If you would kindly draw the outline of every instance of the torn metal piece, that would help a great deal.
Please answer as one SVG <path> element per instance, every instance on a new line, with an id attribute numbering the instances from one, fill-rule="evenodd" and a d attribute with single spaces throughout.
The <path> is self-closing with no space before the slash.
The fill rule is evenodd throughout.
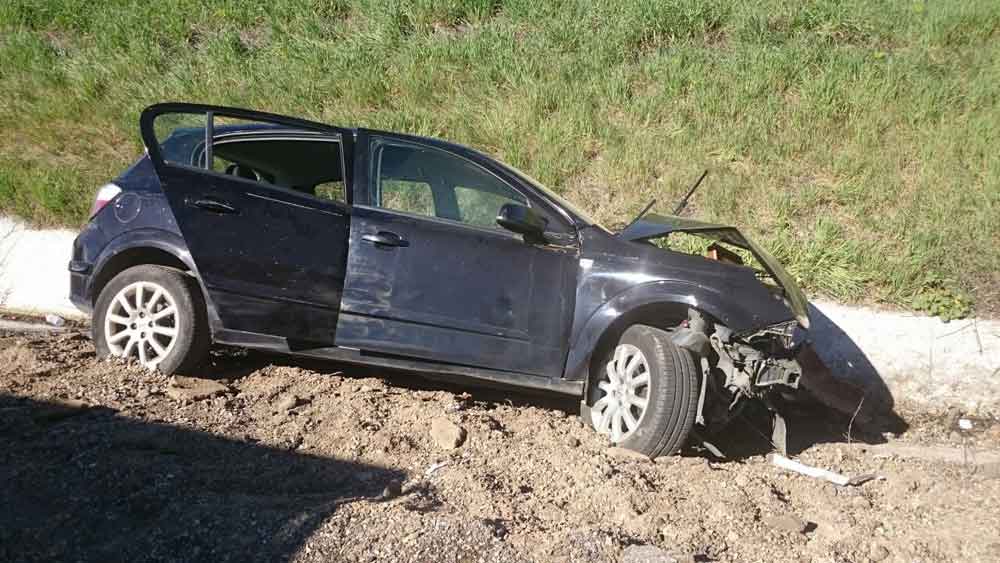
<path id="1" fill-rule="evenodd" d="M 708 384 L 708 376 L 710 372 L 710 367 L 708 361 L 705 357 L 702 357 L 700 361 L 701 364 L 702 376 L 701 386 L 696 414 L 696 423 L 701 426 L 705 426 L 706 422 L 704 416 L 704 410 L 706 391 Z"/>
<path id="2" fill-rule="evenodd" d="M 787 455 L 787 424 L 785 418 L 776 410 L 772 412 L 773 418 L 772 439 L 771 437 L 772 444 L 778 451 L 781 455 Z"/>
<path id="3" fill-rule="evenodd" d="M 692 436 L 696 442 L 697 442 L 714 456 L 719 459 L 727 459 L 727 456 L 716 446 L 702 437 L 697 431 L 692 431 Z"/>
<path id="4" fill-rule="evenodd" d="M 875 474 L 864 474 L 853 477 L 849 477 L 824 469 L 807 465 L 791 459 L 779 454 L 771 454 L 769 457 L 772 464 L 783 469 L 802 474 L 811 477 L 825 480 L 830 482 L 839 486 L 857 486 L 874 479 L 881 479 L 885 478 Z"/>

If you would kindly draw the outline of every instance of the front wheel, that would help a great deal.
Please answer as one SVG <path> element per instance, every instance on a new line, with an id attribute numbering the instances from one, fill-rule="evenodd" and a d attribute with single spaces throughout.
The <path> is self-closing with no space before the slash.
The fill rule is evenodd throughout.
<path id="1" fill-rule="evenodd" d="M 698 378 L 694 360 L 690 352 L 674 345 L 666 331 L 644 325 L 633 325 L 626 330 L 611 353 L 604 359 L 590 391 L 589 421 L 598 432 L 607 436 L 616 445 L 642 453 L 653 458 L 674 453 L 683 445 L 694 423 L 698 397 Z"/>
<path id="2" fill-rule="evenodd" d="M 166 374 L 185 373 L 201 364 L 208 352 L 209 339 L 205 306 L 200 290 L 192 279 L 176 269 L 152 265 L 142 265 L 126 269 L 113 278 L 102 290 L 95 306 L 92 330 L 98 357 L 114 356 L 137 361 L 144 367 L 158 370 Z"/>

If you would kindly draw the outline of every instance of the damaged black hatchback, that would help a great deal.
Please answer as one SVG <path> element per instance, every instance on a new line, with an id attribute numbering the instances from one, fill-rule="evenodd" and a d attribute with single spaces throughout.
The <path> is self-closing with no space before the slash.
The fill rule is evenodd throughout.
<path id="1" fill-rule="evenodd" d="M 613 442 L 654 457 L 677 451 L 695 426 L 722 426 L 749 400 L 770 401 L 797 388 L 802 371 L 792 331 L 808 328 L 807 301 L 780 264 L 736 229 L 672 216 L 647 215 L 614 234 L 521 172 L 466 147 L 434 139 L 362 129 L 346 129 L 275 115 L 231 108 L 172 103 L 152 106 L 142 113 L 140 129 L 148 153 L 114 181 L 99 190 L 91 219 L 75 241 L 70 265 L 73 303 L 92 314 L 93 337 L 99 355 L 128 357 L 169 374 L 198 368 L 212 342 L 405 370 L 430 376 L 546 390 L 580 397 L 585 419 Z M 706 256 L 674 251 L 663 243 L 679 232 L 706 238 Z"/>

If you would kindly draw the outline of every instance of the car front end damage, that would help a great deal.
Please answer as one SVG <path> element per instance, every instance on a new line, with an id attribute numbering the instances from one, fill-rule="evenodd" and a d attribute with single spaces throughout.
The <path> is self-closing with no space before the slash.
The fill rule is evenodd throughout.
<path id="1" fill-rule="evenodd" d="M 738 252 L 752 256 L 761 269 L 755 269 L 755 282 L 766 287 L 770 295 L 787 307 L 788 319 L 776 322 L 773 315 L 760 315 L 771 320 L 734 329 L 692 307 L 683 323 L 671 331 L 673 343 L 695 354 L 702 377 L 696 422 L 695 438 L 718 456 L 723 454 L 704 437 L 716 434 L 740 416 L 746 406 L 756 401 L 765 405 L 772 415 L 773 423 L 771 442 L 784 453 L 787 445 L 785 416 L 786 406 L 802 397 L 804 390 L 828 406 L 844 412 L 856 414 L 862 394 L 859 389 L 834 377 L 817 355 L 808 336 L 809 320 L 808 301 L 793 279 L 776 259 L 733 227 L 711 224 L 678 217 L 649 215 L 619 233 L 620 238 L 638 242 L 649 242 L 678 232 L 713 240 L 705 259 L 726 262 L 734 268 L 746 269 Z M 772 308 L 774 303 L 742 302 L 741 306 Z M 717 243 L 737 248 L 736 252 L 728 251 Z M 738 292 L 731 297 L 740 299 Z"/>

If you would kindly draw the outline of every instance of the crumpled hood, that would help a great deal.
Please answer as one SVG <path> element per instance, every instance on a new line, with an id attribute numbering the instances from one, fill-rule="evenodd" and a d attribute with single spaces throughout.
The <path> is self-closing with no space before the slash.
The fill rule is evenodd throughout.
<path id="1" fill-rule="evenodd" d="M 616 235 L 624 240 L 639 241 L 660 238 L 674 232 L 682 232 L 729 244 L 750 251 L 784 291 L 789 306 L 802 328 L 809 329 L 808 301 L 793 279 L 776 259 L 765 250 L 747 238 L 735 227 L 715 224 L 674 216 L 666 216 L 648 213 Z"/>

